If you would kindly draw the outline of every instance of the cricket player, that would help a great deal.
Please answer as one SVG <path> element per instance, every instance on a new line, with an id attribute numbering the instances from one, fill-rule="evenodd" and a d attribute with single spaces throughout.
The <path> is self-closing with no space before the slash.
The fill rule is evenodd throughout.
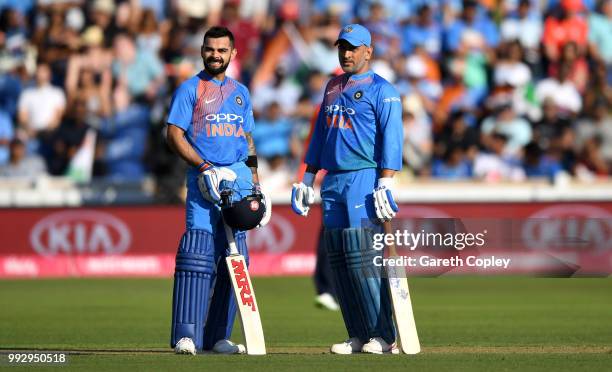
<path id="1" fill-rule="evenodd" d="M 232 292 L 231 283 L 224 260 L 229 250 L 219 206 L 221 199 L 220 189 L 228 187 L 233 189 L 233 199 L 238 200 L 254 192 L 260 193 L 255 146 L 251 134 L 254 124 L 252 108 L 247 88 L 235 80 L 225 76 L 225 72 L 231 60 L 237 54 L 232 33 L 225 27 L 212 27 L 205 34 L 201 51 L 205 69 L 181 84 L 174 95 L 168 115 L 167 137 L 169 145 L 191 166 L 187 173 L 186 230 L 180 242 L 177 253 L 174 279 L 171 345 L 179 354 L 196 354 L 197 350 L 212 350 L 219 353 L 233 354 L 246 352 L 243 345 L 235 344 L 229 340 L 236 313 L 236 305 Z M 238 251 L 248 260 L 245 231 L 234 231 Z M 259 226 L 263 226 L 269 221 L 271 209 L 268 198 L 263 195 L 266 213 Z"/>
<path id="2" fill-rule="evenodd" d="M 292 208 L 298 215 L 307 216 L 310 204 L 314 202 L 313 182 L 318 169 L 325 169 L 327 173 L 322 183 L 321 194 L 323 211 L 324 241 L 328 253 L 339 303 L 349 338 L 344 342 L 332 345 L 331 352 L 337 354 L 351 354 L 357 352 L 398 354 L 387 280 L 381 280 L 381 268 L 374 266 L 373 258 L 382 253 L 373 249 L 372 242 L 376 224 L 388 223 L 399 209 L 393 199 L 392 180 L 395 172 L 401 170 L 403 136 L 401 103 L 399 94 L 391 84 L 370 70 L 369 64 L 373 51 L 370 32 L 358 23 L 343 27 L 336 42 L 340 66 L 345 73 L 328 81 L 319 114 L 305 160 L 307 168 L 301 183 L 292 185 Z"/>

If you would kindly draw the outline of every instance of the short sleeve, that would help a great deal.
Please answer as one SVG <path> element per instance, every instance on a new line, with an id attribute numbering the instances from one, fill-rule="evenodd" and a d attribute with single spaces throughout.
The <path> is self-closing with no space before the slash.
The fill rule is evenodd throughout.
<path id="1" fill-rule="evenodd" d="M 170 107 L 167 121 L 168 123 L 179 127 L 186 131 L 191 124 L 193 110 L 195 103 L 195 90 L 188 83 L 184 83 L 179 86 L 174 95 Z"/>

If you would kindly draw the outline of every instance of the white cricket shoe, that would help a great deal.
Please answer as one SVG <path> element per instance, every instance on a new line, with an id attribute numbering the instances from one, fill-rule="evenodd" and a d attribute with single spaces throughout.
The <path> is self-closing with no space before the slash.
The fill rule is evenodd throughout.
<path id="1" fill-rule="evenodd" d="M 366 353 L 381 354 L 386 353 L 395 354 L 399 354 L 399 350 L 395 342 L 389 345 L 385 340 L 380 337 L 375 337 L 370 339 L 368 343 L 362 346 L 361 352 Z"/>
<path id="2" fill-rule="evenodd" d="M 177 343 L 175 347 L 175 353 L 178 354 L 187 354 L 196 355 L 196 350 L 195 345 L 192 339 L 187 337 L 182 337 Z"/>
<path id="3" fill-rule="evenodd" d="M 236 344 L 229 340 L 223 339 L 215 343 L 212 350 L 217 353 L 224 354 L 244 354 L 246 351 L 245 346 L 241 344 Z"/>
<path id="4" fill-rule="evenodd" d="M 322 293 L 315 298 L 315 302 L 318 307 L 320 307 L 333 311 L 337 311 L 339 310 L 339 306 L 332 295 L 328 293 Z"/>
<path id="5" fill-rule="evenodd" d="M 354 337 L 349 339 L 342 343 L 334 344 L 331 347 L 331 353 L 336 354 L 346 355 L 360 352 L 363 346 L 363 342 L 356 337 Z"/>

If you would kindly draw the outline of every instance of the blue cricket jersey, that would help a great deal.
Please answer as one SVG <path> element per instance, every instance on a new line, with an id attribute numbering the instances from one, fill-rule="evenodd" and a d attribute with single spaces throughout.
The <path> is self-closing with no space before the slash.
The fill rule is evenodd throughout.
<path id="1" fill-rule="evenodd" d="M 198 154 L 204 159 L 216 165 L 227 165 L 246 160 L 248 156 L 248 148 L 245 133 L 253 131 L 253 113 L 248 90 L 245 86 L 233 79 L 226 77 L 222 82 L 212 78 L 207 72 L 202 72 L 182 83 L 176 91 L 171 104 L 167 120 L 168 124 L 177 126 L 185 130 L 185 137 Z"/>
<path id="2" fill-rule="evenodd" d="M 402 165 L 403 128 L 401 99 L 397 91 L 391 84 L 375 73 L 370 71 L 357 75 L 344 74 L 331 79 L 327 85 L 311 141 L 305 159 L 306 164 L 331 171 L 357 170 L 368 168 L 381 168 L 400 170 Z"/>

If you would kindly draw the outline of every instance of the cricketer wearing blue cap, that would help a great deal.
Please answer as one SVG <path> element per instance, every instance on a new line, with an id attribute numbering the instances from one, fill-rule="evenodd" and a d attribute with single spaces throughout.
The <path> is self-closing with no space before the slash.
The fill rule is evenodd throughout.
<path id="1" fill-rule="evenodd" d="M 356 352 L 381 353 L 398 353 L 386 280 L 380 278 L 380 268 L 374 266 L 373 259 L 382 253 L 372 248 L 373 222 L 386 224 L 394 217 L 398 209 L 391 190 L 393 174 L 401 169 L 403 135 L 401 99 L 395 88 L 383 78 L 370 70 L 369 64 L 373 51 L 369 30 L 358 24 L 343 26 L 337 41 L 339 63 L 345 73 L 330 80 L 326 87 L 320 111 L 305 159 L 307 169 L 301 183 L 294 184 L 292 192 L 292 208 L 298 214 L 305 216 L 314 200 L 313 182 L 318 169 L 328 170 L 321 189 L 325 245 L 329 256 L 340 306 L 349 337 L 347 341 L 332 346 L 331 353 L 348 354 Z"/>

